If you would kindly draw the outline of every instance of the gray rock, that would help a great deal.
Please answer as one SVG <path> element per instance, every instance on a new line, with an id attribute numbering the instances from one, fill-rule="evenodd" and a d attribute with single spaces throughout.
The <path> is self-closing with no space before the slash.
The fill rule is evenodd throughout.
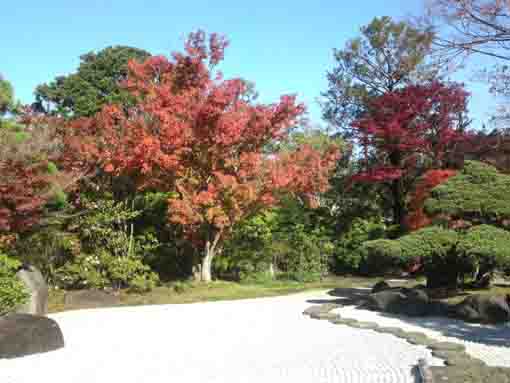
<path id="1" fill-rule="evenodd" d="M 120 297 L 116 295 L 102 291 L 98 290 L 80 290 L 76 291 L 65 292 L 64 302 L 66 306 L 74 307 L 79 308 L 101 308 L 117 306 L 121 304 Z"/>
<path id="2" fill-rule="evenodd" d="M 426 292 L 421 289 L 413 289 L 401 288 L 399 289 L 395 289 L 385 290 L 374 294 L 370 294 L 364 307 L 373 310 L 396 314 L 401 314 L 409 316 L 423 316 L 428 314 L 429 310 L 429 299 Z"/>
<path id="3" fill-rule="evenodd" d="M 33 266 L 25 266 L 16 273 L 17 277 L 22 281 L 30 295 L 29 300 L 24 305 L 20 306 L 15 310 L 17 313 L 24 314 L 38 315 L 43 316 L 47 314 L 48 306 L 48 295 L 49 293 L 47 284 L 41 272 Z"/>
<path id="4" fill-rule="evenodd" d="M 385 281 L 379 281 L 381 282 L 377 282 L 372 288 L 371 293 L 376 293 L 390 289 L 391 289 L 391 286 Z"/>
<path id="5" fill-rule="evenodd" d="M 45 317 L 26 314 L 10 314 L 0 318 L 0 359 L 5 358 L 14 358 L 51 351 L 64 347 L 64 339 L 61 331 L 57 323 L 52 319 Z"/>
<path id="6" fill-rule="evenodd" d="M 437 342 L 428 346 L 428 348 L 434 351 L 440 351 L 438 350 L 445 351 L 453 351 L 464 352 L 465 350 L 465 346 L 461 344 L 457 343 L 447 342 Z"/>
<path id="7" fill-rule="evenodd" d="M 463 320 L 472 322 L 493 323 L 503 323 L 510 320 L 510 309 L 509 304 L 510 296 L 497 296 L 475 295 L 469 296 L 451 310 L 450 311 L 450 315 Z"/>
<path id="8" fill-rule="evenodd" d="M 349 326 L 353 327 L 354 328 L 376 330 L 379 326 L 377 323 L 373 322 L 365 322 L 357 321 L 349 324 Z"/>

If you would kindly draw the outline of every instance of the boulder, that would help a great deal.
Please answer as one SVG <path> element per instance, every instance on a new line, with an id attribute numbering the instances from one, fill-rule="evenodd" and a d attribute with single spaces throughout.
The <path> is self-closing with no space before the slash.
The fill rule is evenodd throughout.
<path id="1" fill-rule="evenodd" d="M 390 289 L 392 287 L 385 281 L 378 281 L 372 288 L 371 293 L 377 293 L 386 290 Z"/>
<path id="2" fill-rule="evenodd" d="M 385 290 L 369 295 L 365 307 L 372 310 L 396 314 L 401 314 L 409 316 L 424 316 L 429 314 L 429 299 L 427 293 L 421 289 L 398 288 L 396 289 Z"/>
<path id="3" fill-rule="evenodd" d="M 5 358 L 14 358 L 56 350 L 64 347 L 64 339 L 61 331 L 57 323 L 52 319 L 45 317 L 26 314 L 19 314 L 13 313 L 0 318 L 0 359 Z"/>
<path id="4" fill-rule="evenodd" d="M 20 306 L 15 310 L 17 313 L 24 314 L 38 315 L 42 316 L 46 315 L 48 308 L 48 287 L 42 274 L 38 269 L 33 266 L 28 265 L 24 265 L 16 274 L 25 286 L 30 295 L 29 299 L 25 304 Z"/>
<path id="5" fill-rule="evenodd" d="M 119 296 L 114 294 L 99 290 L 80 290 L 74 291 L 66 292 L 64 299 L 64 305 L 77 308 L 98 308 L 111 307 L 120 305 L 121 301 Z"/>
<path id="6" fill-rule="evenodd" d="M 510 320 L 510 308 L 509 304 L 510 300 L 510 295 L 502 296 L 470 295 L 461 302 L 451 309 L 451 315 L 457 318 L 472 322 L 491 323 L 504 323 Z"/>

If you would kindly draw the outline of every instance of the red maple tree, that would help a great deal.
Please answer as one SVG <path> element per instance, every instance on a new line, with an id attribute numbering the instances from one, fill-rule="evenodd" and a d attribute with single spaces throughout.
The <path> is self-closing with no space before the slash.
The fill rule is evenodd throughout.
<path id="1" fill-rule="evenodd" d="M 406 226 L 409 230 L 414 231 L 432 224 L 432 220 L 424 213 L 424 204 L 426 200 L 430 195 L 431 190 L 437 186 L 447 181 L 451 177 L 456 175 L 457 171 L 453 169 L 434 169 L 426 172 L 418 182 L 414 191 L 411 196 L 411 199 L 409 205 L 410 214 L 406 218 Z"/>
<path id="2" fill-rule="evenodd" d="M 11 127 L 0 128 L 0 234 L 4 236 L 23 233 L 39 222 L 44 206 L 54 195 L 56 190 L 63 190 L 72 184 L 74 180 L 70 173 L 58 170 L 55 165 L 61 154 L 62 143 L 59 138 L 57 130 L 60 123 L 55 119 L 33 114 L 30 108 L 23 108 L 22 114 L 13 122 Z"/>
<path id="3" fill-rule="evenodd" d="M 466 141 L 467 135 L 465 131 L 467 124 L 465 116 L 468 93 L 459 85 L 433 82 L 425 85 L 411 85 L 399 90 L 387 93 L 374 99 L 366 115 L 354 122 L 352 126 L 355 135 L 362 147 L 366 158 L 366 168 L 354 177 L 354 181 L 375 182 L 387 185 L 392 206 L 394 222 L 405 229 L 407 210 L 407 196 L 413 191 L 420 176 L 429 169 L 441 169 L 449 166 L 452 159 L 451 155 L 458 143 Z"/>
<path id="4" fill-rule="evenodd" d="M 225 79 L 213 69 L 223 58 L 227 41 L 215 33 L 208 37 L 200 31 L 189 35 L 184 53 L 174 53 L 171 59 L 161 56 L 148 58 L 144 63 L 131 62 L 125 86 L 139 102 L 129 110 L 123 110 L 116 106 L 106 106 L 95 118 L 73 121 L 67 142 L 72 154 L 80 154 L 79 161 L 98 163 L 104 171 L 114 175 L 127 175 L 136 182 L 137 188 L 173 192 L 173 197 L 169 199 L 168 217 L 171 222 L 182 225 L 186 234 L 203 254 L 199 267 L 201 280 L 211 280 L 211 266 L 213 258 L 221 249 L 222 243 L 235 223 L 250 215 L 275 204 L 283 193 L 295 193 L 313 202 L 315 194 L 327 190 L 328 176 L 338 158 L 338 149 L 334 146 L 322 154 L 305 145 L 291 154 L 267 154 L 266 149 L 271 142 L 285 139 L 291 127 L 295 126 L 305 110 L 303 105 L 297 104 L 294 96 L 282 96 L 278 103 L 266 105 L 253 103 L 249 84 L 241 79 Z"/>

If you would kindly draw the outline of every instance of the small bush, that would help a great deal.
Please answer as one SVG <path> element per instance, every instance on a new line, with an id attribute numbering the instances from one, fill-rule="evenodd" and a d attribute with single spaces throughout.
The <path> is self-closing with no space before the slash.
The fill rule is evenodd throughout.
<path id="1" fill-rule="evenodd" d="M 338 273 L 354 272 L 358 271 L 362 260 L 362 255 L 359 249 L 365 242 L 382 238 L 386 236 L 386 225 L 378 220 L 355 219 L 350 229 L 334 242 L 335 246 L 333 261 L 333 270 Z"/>
<path id="2" fill-rule="evenodd" d="M 174 291 L 175 292 L 178 294 L 180 294 L 184 293 L 190 289 L 191 289 L 192 285 L 188 282 L 182 281 L 178 281 L 174 283 L 173 284 L 172 286 Z"/>
<path id="3" fill-rule="evenodd" d="M 16 271 L 20 265 L 18 261 L 8 257 L 4 254 L 0 252 L 0 315 L 3 315 L 11 311 L 20 305 L 24 304 L 29 299 L 29 294 L 24 285 L 16 276 Z"/>
<path id="4" fill-rule="evenodd" d="M 379 239 L 379 240 L 367 241 L 357 251 L 360 261 L 359 269 L 361 273 L 369 275 L 389 273 L 390 272 L 401 268 L 405 265 L 406 261 L 402 253 L 402 248 L 397 240 Z"/>
<path id="5" fill-rule="evenodd" d="M 310 282 L 322 279 L 328 273 L 328 261 L 334 248 L 332 244 L 319 235 L 321 233 L 307 232 L 302 225 L 296 225 L 294 233 L 289 233 L 288 244 L 288 253 L 277 257 L 281 260 L 280 268 L 288 279 L 295 280 L 299 282 Z"/>
<path id="6" fill-rule="evenodd" d="M 124 203 L 117 203 L 108 199 L 103 199 L 95 202 L 83 201 L 89 210 L 88 214 L 81 217 L 73 223 L 75 235 L 79 242 L 80 249 L 61 266 L 55 270 L 55 285 L 68 289 L 89 288 L 127 288 L 133 291 L 141 292 L 150 290 L 159 282 L 159 278 L 144 261 L 145 255 L 157 249 L 160 244 L 152 232 L 135 233 L 133 220 L 140 215 L 140 211 L 136 210 Z"/>

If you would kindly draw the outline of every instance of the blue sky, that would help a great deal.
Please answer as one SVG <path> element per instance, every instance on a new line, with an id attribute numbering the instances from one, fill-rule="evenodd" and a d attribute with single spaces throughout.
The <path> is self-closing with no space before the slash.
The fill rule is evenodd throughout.
<path id="1" fill-rule="evenodd" d="M 14 85 L 17 97 L 27 103 L 33 100 L 32 93 L 37 84 L 50 81 L 55 76 L 75 71 L 81 54 L 113 45 L 127 45 L 145 49 L 154 54 L 166 54 L 181 48 L 186 34 L 199 28 L 224 34 L 231 40 L 222 69 L 226 77 L 240 76 L 255 82 L 262 102 L 276 102 L 281 94 L 295 93 L 307 104 L 312 122 L 320 122 L 321 112 L 316 100 L 327 87 L 326 71 L 334 66 L 332 49 L 343 47 L 347 39 L 357 36 L 360 26 L 367 24 L 373 17 L 387 15 L 399 19 L 421 13 L 423 0 L 310 0 L 207 1 L 203 0 L 185 1 L 159 0 L 148 1 L 120 0 L 75 0 L 7 1 L 2 7 L 4 15 L 0 24 L 1 48 L 0 72 Z M 487 119 L 492 107 L 486 85 L 471 80 L 470 74 L 458 74 L 455 79 L 465 82 L 472 95 L 470 110 L 477 123 Z"/>

